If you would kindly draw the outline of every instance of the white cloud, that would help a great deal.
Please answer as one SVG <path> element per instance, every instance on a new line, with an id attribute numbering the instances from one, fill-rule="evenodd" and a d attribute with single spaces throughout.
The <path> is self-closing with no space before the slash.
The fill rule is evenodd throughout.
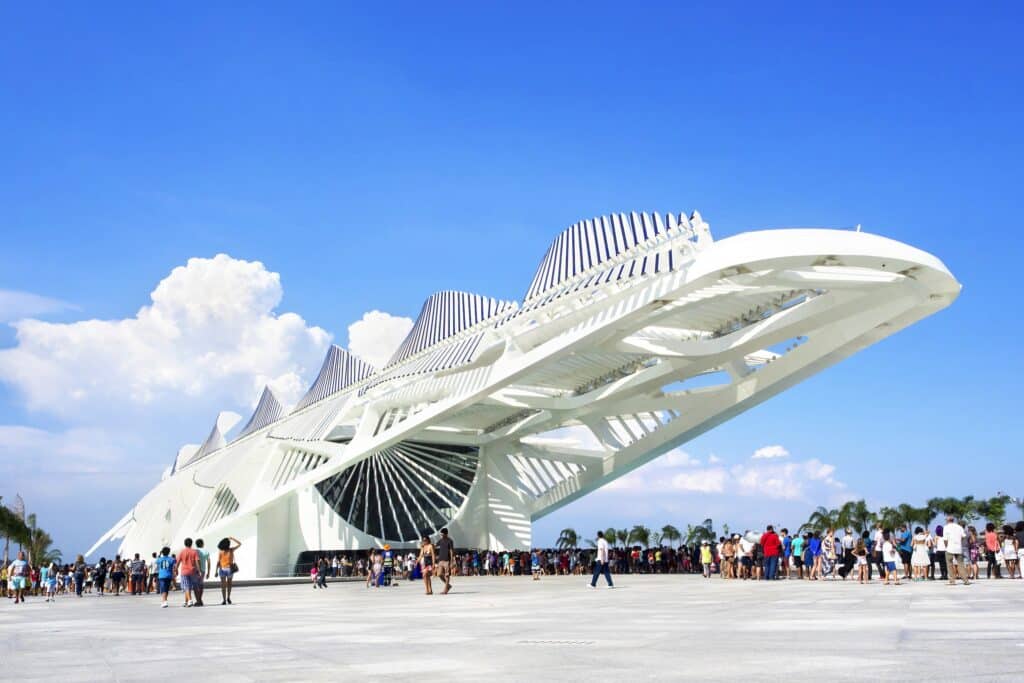
<path id="1" fill-rule="evenodd" d="M 706 493 L 724 493 L 728 484 L 728 473 L 722 468 L 703 468 L 690 472 L 684 472 L 673 476 L 669 482 L 670 486 L 673 490 Z"/>
<path id="2" fill-rule="evenodd" d="M 349 343 L 348 350 L 377 368 L 382 368 L 398 348 L 411 329 L 414 323 L 411 318 L 395 316 L 378 310 L 373 310 L 364 314 L 361 319 L 349 325 L 348 330 Z"/>
<path id="3" fill-rule="evenodd" d="M 711 464 L 716 464 L 721 462 L 721 459 L 717 456 L 713 454 L 711 454 L 708 458 L 708 463 Z"/>
<path id="4" fill-rule="evenodd" d="M 266 269 L 262 263 L 241 260 L 222 254 L 212 258 L 191 258 L 186 265 L 175 268 L 151 293 L 151 304 L 141 308 L 134 317 L 116 320 L 86 320 L 68 323 L 51 323 L 28 319 L 15 322 L 17 346 L 0 351 L 0 378 L 23 394 L 29 408 L 79 420 L 120 410 L 157 412 L 169 403 L 198 396 L 211 405 L 252 405 L 264 384 L 270 384 L 284 401 L 294 401 L 304 391 L 330 341 L 330 335 L 320 327 L 310 326 L 296 313 L 274 313 L 283 295 L 279 275 Z"/>
<path id="5" fill-rule="evenodd" d="M 683 492 L 811 502 L 830 501 L 845 492 L 845 485 L 834 477 L 836 467 L 814 458 L 804 461 L 784 461 L 750 462 L 729 467 L 720 464 L 720 458 L 709 456 L 707 465 L 678 449 L 610 483 L 602 489 L 610 491 L 641 492 L 648 495 Z M 788 454 L 780 445 L 772 447 Z"/>
<path id="6" fill-rule="evenodd" d="M 76 308 L 72 304 L 59 300 L 27 292 L 0 289 L 0 323 L 4 323 L 23 319 L 57 313 Z"/>
<path id="7" fill-rule="evenodd" d="M 752 456 L 752 459 L 768 459 L 788 457 L 790 452 L 781 445 L 769 445 L 757 449 Z"/>

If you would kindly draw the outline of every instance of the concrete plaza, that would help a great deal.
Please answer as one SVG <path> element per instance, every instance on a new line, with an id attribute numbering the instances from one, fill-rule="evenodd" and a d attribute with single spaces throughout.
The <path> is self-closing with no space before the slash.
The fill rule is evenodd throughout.
<path id="1" fill-rule="evenodd" d="M 404 583 L 398 588 L 368 590 L 360 583 L 334 583 L 325 592 L 306 585 L 238 587 L 233 606 L 220 607 L 219 590 L 207 590 L 207 608 L 182 609 L 180 593 L 172 594 L 172 607 L 160 610 L 157 597 L 62 597 L 52 605 L 36 597 L 23 607 L 0 601 L 0 679 L 16 681 L 159 681 L 172 679 L 226 681 L 468 680 L 614 680 L 659 679 L 721 680 L 1024 680 L 1024 581 L 984 581 L 968 586 L 932 582 L 885 587 L 878 583 L 781 581 L 770 584 L 681 576 L 616 576 L 616 590 L 587 589 L 585 577 L 547 577 L 537 583 L 521 577 L 458 578 L 451 595 L 424 596 L 422 583 Z"/>

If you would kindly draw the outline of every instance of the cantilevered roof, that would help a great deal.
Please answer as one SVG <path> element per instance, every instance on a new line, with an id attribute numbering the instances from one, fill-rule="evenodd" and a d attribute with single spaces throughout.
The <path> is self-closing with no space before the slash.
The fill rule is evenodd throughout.
<path id="1" fill-rule="evenodd" d="M 585 220 L 572 225 L 560 234 L 550 246 L 537 271 L 524 300 L 524 305 L 564 281 L 569 280 L 629 251 L 639 244 L 653 241 L 661 235 L 675 231 L 683 231 L 694 235 L 694 230 L 685 214 L 675 215 L 669 212 L 664 219 L 657 213 L 652 214 L 631 212 L 629 215 L 622 213 Z M 699 213 L 693 212 L 694 225 L 703 225 Z"/>
<path id="2" fill-rule="evenodd" d="M 438 343 L 497 315 L 514 310 L 518 304 L 513 302 L 503 301 L 471 293 L 456 291 L 441 291 L 432 295 L 426 300 L 412 329 L 386 365 L 389 367 L 401 362 Z"/>
<path id="3" fill-rule="evenodd" d="M 284 408 L 269 387 L 265 387 L 255 411 L 235 439 L 241 438 L 261 429 L 278 420 L 284 416 Z"/>
<path id="4" fill-rule="evenodd" d="M 293 412 L 298 411 L 372 375 L 375 371 L 374 367 L 336 345 L 332 345 L 327 353 L 320 371 L 314 382 L 306 394 L 299 402 Z"/>

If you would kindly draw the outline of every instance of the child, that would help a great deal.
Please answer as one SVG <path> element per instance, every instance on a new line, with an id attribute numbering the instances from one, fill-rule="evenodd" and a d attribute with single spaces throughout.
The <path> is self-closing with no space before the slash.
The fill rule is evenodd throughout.
<path id="1" fill-rule="evenodd" d="M 316 564 L 314 563 L 310 571 L 310 575 L 313 586 L 314 589 L 318 588 L 318 569 Z"/>
<path id="2" fill-rule="evenodd" d="M 854 550 L 854 554 L 858 571 L 858 582 L 862 584 L 868 582 L 868 574 L 867 551 L 863 538 L 859 538 Z"/>
<path id="3" fill-rule="evenodd" d="M 535 550 L 532 556 L 531 563 L 531 568 L 532 576 L 534 581 L 539 581 L 541 573 L 541 563 L 540 552 L 539 550 Z"/>
<path id="4" fill-rule="evenodd" d="M 890 578 L 895 579 L 895 585 L 900 585 L 900 579 L 896 569 L 897 556 L 895 547 L 892 541 L 892 535 L 887 529 L 883 533 L 883 541 L 882 554 L 885 565 L 885 585 L 890 585 Z"/>

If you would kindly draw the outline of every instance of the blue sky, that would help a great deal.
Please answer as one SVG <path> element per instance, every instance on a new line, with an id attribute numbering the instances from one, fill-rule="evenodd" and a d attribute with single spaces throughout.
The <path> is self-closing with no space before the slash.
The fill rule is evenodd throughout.
<path id="1" fill-rule="evenodd" d="M 941 257 L 965 287 L 953 307 L 844 362 L 683 447 L 706 470 L 712 453 L 726 466 L 747 466 L 758 447 L 782 445 L 793 462 L 827 462 L 848 491 L 877 504 L 920 501 L 934 495 L 989 495 L 1024 482 L 1011 465 L 1022 400 L 1013 368 L 1021 350 L 1022 317 L 1015 312 L 1016 276 L 1023 252 L 1020 226 L 1022 11 L 1014 5 L 826 8 L 813 5 L 780 7 L 589 4 L 442 5 L 398 4 L 378 9 L 332 3 L 268 7 L 161 8 L 9 5 L 0 11 L 0 288 L 0 319 L 32 317 L 58 323 L 131 319 L 175 268 L 222 252 L 280 274 L 279 303 L 255 317 L 293 312 L 304 320 L 300 341 L 280 342 L 274 368 L 310 381 L 320 354 L 314 326 L 346 346 L 348 326 L 373 309 L 412 318 L 429 292 L 446 287 L 520 299 L 554 234 L 580 218 L 621 210 L 700 211 L 719 237 L 758 227 L 856 225 L 916 245 Z M 101 357 L 63 358 L 91 327 L 55 328 L 51 364 L 34 380 L 9 368 L 22 341 L 6 323 L 0 331 L 9 370 L 0 372 L 0 493 L 7 501 L 20 491 L 67 554 L 84 548 L 151 486 L 180 444 L 203 439 L 218 409 L 246 412 L 249 377 L 232 376 L 232 392 L 191 394 L 179 384 L 138 402 L 113 372 L 105 383 Z M 798 524 L 828 491 L 788 499 L 727 490 L 701 493 L 664 490 L 642 499 L 622 489 L 600 492 L 537 523 L 536 540 L 549 543 L 559 528 L 698 523 L 707 515 L 736 527 L 763 523 L 767 509 L 778 523 Z M 78 395 L 78 369 L 98 373 L 91 390 Z M 144 358 L 137 361 L 157 373 L 167 353 Z"/>

